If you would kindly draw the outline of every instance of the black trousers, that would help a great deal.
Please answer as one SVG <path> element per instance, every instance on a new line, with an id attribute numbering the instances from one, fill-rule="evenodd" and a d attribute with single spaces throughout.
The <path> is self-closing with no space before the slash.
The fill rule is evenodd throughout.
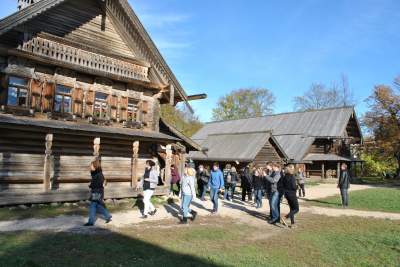
<path id="1" fill-rule="evenodd" d="M 251 195 L 252 190 L 247 188 L 242 188 L 242 201 L 245 201 L 246 193 L 247 191 L 248 195 L 248 200 L 251 201 L 252 199 L 252 193 Z"/>
<path id="2" fill-rule="evenodd" d="M 349 189 L 340 189 L 341 194 L 342 198 L 342 206 L 349 206 L 348 190 Z"/>
<path id="3" fill-rule="evenodd" d="M 304 198 L 305 195 L 304 184 L 299 184 L 299 198 L 301 195 L 301 190 Z"/>
<path id="4" fill-rule="evenodd" d="M 201 197 L 203 192 L 203 184 L 199 178 L 197 183 L 198 185 L 197 191 L 198 189 L 198 196 Z"/>
<path id="5" fill-rule="evenodd" d="M 291 220 L 291 224 L 295 224 L 294 217 L 295 214 L 299 211 L 299 207 L 298 200 L 296 194 L 296 193 L 292 194 L 287 194 L 285 195 L 288 202 L 288 204 L 290 208 L 290 212 L 285 216 L 288 220 L 289 217 Z"/>

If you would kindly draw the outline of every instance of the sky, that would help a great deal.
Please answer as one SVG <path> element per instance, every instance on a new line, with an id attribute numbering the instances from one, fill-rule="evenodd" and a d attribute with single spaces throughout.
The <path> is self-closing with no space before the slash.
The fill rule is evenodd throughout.
<path id="1" fill-rule="evenodd" d="M 339 81 L 340 74 L 344 73 L 349 77 L 349 85 L 359 100 L 355 111 L 360 114 L 368 110 L 364 101 L 370 94 L 374 86 L 381 84 L 392 85 L 393 80 L 400 72 L 400 1 L 396 0 L 334 0 L 289 0 L 280 1 L 208 0 L 199 1 L 175 0 L 128 0 L 132 7 L 185 91 L 188 95 L 207 94 L 207 99 L 189 102 L 204 123 L 210 121 L 218 98 L 234 89 L 243 88 L 252 86 L 266 88 L 275 94 L 276 100 L 274 113 L 293 112 L 292 100 L 296 96 L 302 96 L 312 83 L 324 83 L 328 86 L 334 80 Z M 0 0 L 0 17 L 4 17 L 16 11 L 17 0 Z"/>

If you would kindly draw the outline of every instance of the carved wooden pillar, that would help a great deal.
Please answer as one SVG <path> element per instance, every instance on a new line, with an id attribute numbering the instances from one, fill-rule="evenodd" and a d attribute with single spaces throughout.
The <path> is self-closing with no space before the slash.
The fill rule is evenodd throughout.
<path id="1" fill-rule="evenodd" d="M 94 147 L 93 145 L 94 150 L 93 154 L 94 158 L 94 161 L 100 161 L 99 155 L 100 143 L 100 137 L 96 137 L 94 140 Z"/>
<path id="2" fill-rule="evenodd" d="M 340 162 L 338 162 L 337 165 L 337 177 L 339 180 L 340 176 Z"/>
<path id="3" fill-rule="evenodd" d="M 47 134 L 45 138 L 45 148 L 46 148 L 45 152 L 44 167 L 44 174 L 43 187 L 44 191 L 48 191 L 51 190 L 51 150 L 53 138 L 53 134 Z"/>
<path id="4" fill-rule="evenodd" d="M 185 167 L 185 161 L 186 151 L 186 147 L 183 147 L 181 150 L 180 155 L 181 153 L 180 158 L 181 158 L 180 165 L 181 172 L 179 173 L 183 174 Z"/>
<path id="5" fill-rule="evenodd" d="M 165 169 L 165 179 L 164 186 L 170 187 L 170 170 L 171 166 L 172 156 L 171 144 L 168 144 L 166 147 L 166 152 Z"/>
<path id="6" fill-rule="evenodd" d="M 131 187 L 136 188 L 138 183 L 138 157 L 139 145 L 139 141 L 135 141 L 134 143 L 133 141 L 133 152 L 132 169 L 132 174 Z"/>
<path id="7" fill-rule="evenodd" d="M 322 175 L 321 176 L 323 180 L 325 177 L 324 168 L 324 164 L 323 162 L 321 166 Z"/>

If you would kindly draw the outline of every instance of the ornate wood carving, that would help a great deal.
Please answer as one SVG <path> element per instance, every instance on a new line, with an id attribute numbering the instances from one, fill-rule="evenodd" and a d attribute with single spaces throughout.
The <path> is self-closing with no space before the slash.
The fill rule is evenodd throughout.
<path id="1" fill-rule="evenodd" d="M 166 152 L 165 169 L 165 179 L 164 186 L 170 186 L 170 170 L 172 162 L 172 153 L 171 144 L 168 144 L 166 147 Z"/>
<path id="2" fill-rule="evenodd" d="M 134 141 L 133 144 L 133 150 L 132 169 L 132 174 L 131 187 L 136 188 L 138 183 L 138 157 L 139 145 L 139 141 Z"/>
<path id="3" fill-rule="evenodd" d="M 46 150 L 45 151 L 44 168 L 44 172 L 43 187 L 44 191 L 48 191 L 51 190 L 52 185 L 51 180 L 51 150 L 53 138 L 53 134 L 47 134 L 45 138 L 45 146 Z"/>
<path id="4" fill-rule="evenodd" d="M 99 157 L 100 143 L 100 137 L 96 137 L 95 139 L 94 137 L 94 144 L 93 148 L 94 150 L 93 154 L 94 158 L 94 161 L 99 161 Z"/>
<path id="5" fill-rule="evenodd" d="M 50 82 L 70 87 L 79 87 L 79 86 L 76 80 L 76 73 L 73 71 L 66 68 L 64 68 L 58 67 L 57 69 L 56 67 L 55 73 L 53 79 L 50 80 Z"/>
<path id="6" fill-rule="evenodd" d="M 8 65 L 6 69 L 5 68 L 6 73 L 11 74 L 13 74 L 22 77 L 28 78 L 32 78 L 36 79 L 37 78 L 35 74 L 35 63 L 32 61 L 25 58 L 19 57 L 10 56 L 8 59 Z"/>
<path id="7" fill-rule="evenodd" d="M 24 43 L 21 50 L 38 56 L 62 63 L 66 63 L 75 69 L 81 69 L 96 70 L 131 79 L 134 79 L 139 81 L 150 82 L 148 75 L 148 67 L 141 66 L 113 58 L 101 55 L 87 51 L 43 38 L 39 37 L 34 37 L 33 39 Z"/>

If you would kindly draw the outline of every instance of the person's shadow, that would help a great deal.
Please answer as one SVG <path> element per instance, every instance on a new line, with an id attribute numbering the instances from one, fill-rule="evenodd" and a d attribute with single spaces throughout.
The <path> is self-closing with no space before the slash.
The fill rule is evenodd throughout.
<path id="1" fill-rule="evenodd" d="M 180 210 L 181 210 L 179 205 L 173 201 L 174 200 L 170 198 L 167 200 L 168 204 L 166 205 L 164 205 L 165 210 L 174 217 L 176 218 L 180 218 L 179 213 L 180 215 Z"/>

